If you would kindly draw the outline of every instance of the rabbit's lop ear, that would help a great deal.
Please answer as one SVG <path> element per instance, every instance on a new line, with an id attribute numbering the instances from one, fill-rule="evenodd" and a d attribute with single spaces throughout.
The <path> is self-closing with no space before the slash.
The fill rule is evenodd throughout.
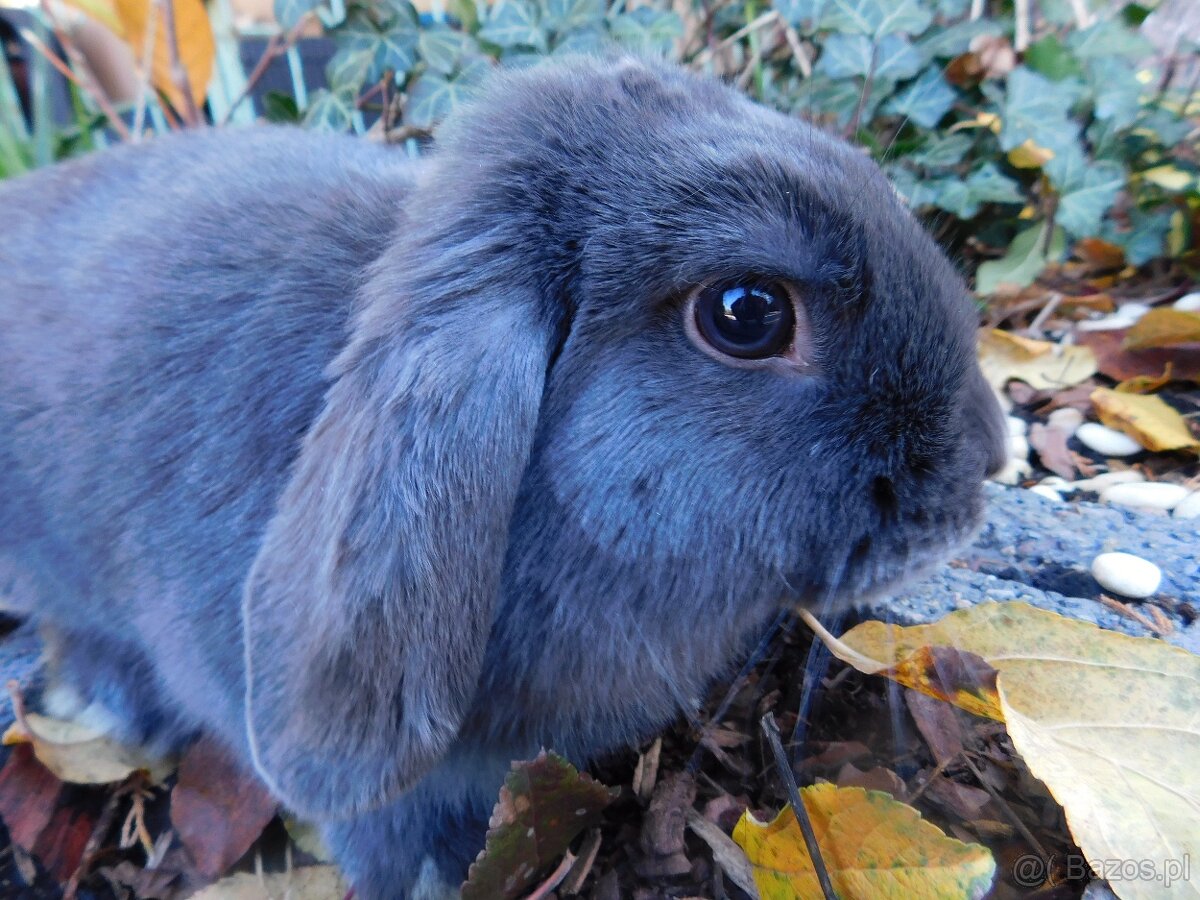
<path id="1" fill-rule="evenodd" d="M 512 248 L 496 245 L 451 212 L 427 210 L 417 233 L 389 251 L 368 282 L 350 344 L 335 363 L 325 407 L 307 435 L 245 586 L 243 609 L 249 742 L 257 770 L 282 801 L 298 813 L 322 818 L 376 807 L 421 776 L 453 741 L 475 692 L 507 542 L 508 525 L 531 445 L 556 326 L 524 272 L 505 265 Z"/>

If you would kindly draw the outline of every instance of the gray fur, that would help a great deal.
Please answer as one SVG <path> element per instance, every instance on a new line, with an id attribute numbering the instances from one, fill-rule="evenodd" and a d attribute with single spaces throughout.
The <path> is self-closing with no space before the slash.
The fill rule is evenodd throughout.
<path id="1" fill-rule="evenodd" d="M 786 601 L 818 605 L 884 591 L 937 561 L 978 523 L 981 480 L 1004 454 L 1000 414 L 974 363 L 974 315 L 962 282 L 865 155 L 799 122 L 757 107 L 730 89 L 657 63 L 575 60 L 495 78 L 481 100 L 445 128 L 437 154 L 423 164 L 362 141 L 273 128 L 187 134 L 101 153 L 0 186 L 0 592 L 57 636 L 59 676 L 116 712 L 131 738 L 169 746 L 204 731 L 221 739 L 295 811 L 320 819 L 361 898 L 408 896 L 431 859 L 452 884 L 479 848 L 488 810 L 508 762 L 550 746 L 581 762 L 651 734 L 702 697 Z M 817 344 L 814 372 L 734 370 L 698 351 L 683 334 L 681 298 L 694 283 L 749 272 L 785 277 L 800 285 Z"/>

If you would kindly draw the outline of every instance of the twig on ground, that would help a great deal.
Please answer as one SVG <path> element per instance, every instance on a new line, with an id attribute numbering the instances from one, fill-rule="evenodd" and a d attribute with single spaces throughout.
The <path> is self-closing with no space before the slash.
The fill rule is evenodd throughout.
<path id="1" fill-rule="evenodd" d="M 136 142 L 141 140 L 148 100 L 152 79 L 153 55 L 158 20 L 156 2 L 148 5 L 146 26 L 140 62 L 138 94 L 132 129 L 133 140 Z"/>
<path id="2" fill-rule="evenodd" d="M 267 70 L 274 59 L 286 53 L 295 43 L 308 23 L 311 13 L 302 17 L 285 36 L 279 32 L 271 36 L 262 54 L 249 75 L 242 90 L 230 105 L 220 124 L 224 125 L 228 123 L 233 113 L 241 103 L 245 101 Z"/>
<path id="3" fill-rule="evenodd" d="M 833 888 L 806 808 L 801 798 L 796 780 L 780 737 L 778 726 L 772 713 L 768 712 L 761 720 L 762 729 L 773 752 L 776 767 L 784 783 L 794 815 L 800 828 L 819 884 L 826 900 L 837 900 L 837 895 Z"/>
<path id="4" fill-rule="evenodd" d="M 697 67 L 704 65 L 717 53 L 755 31 L 775 22 L 779 17 L 778 11 L 771 10 L 762 14 L 724 39 L 714 46 L 704 49 L 691 61 L 691 65 Z"/>
<path id="5" fill-rule="evenodd" d="M 526 896 L 525 900 L 545 900 L 550 894 L 567 875 L 576 861 L 576 857 L 568 851 L 560 864 L 546 880 L 533 891 Z"/>
<path id="6" fill-rule="evenodd" d="M 1110 596 L 1101 593 L 1098 598 L 1099 602 L 1116 612 L 1138 622 L 1155 634 L 1161 636 L 1166 634 L 1156 622 L 1126 604 L 1121 602 Z"/>

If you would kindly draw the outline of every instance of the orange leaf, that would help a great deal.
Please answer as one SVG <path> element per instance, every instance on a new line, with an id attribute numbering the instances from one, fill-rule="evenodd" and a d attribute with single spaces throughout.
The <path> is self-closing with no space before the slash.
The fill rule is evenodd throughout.
<path id="1" fill-rule="evenodd" d="M 173 2 L 176 35 L 178 39 L 179 59 L 194 101 L 198 105 L 202 104 L 212 75 L 215 53 L 215 46 L 211 26 L 202 0 L 113 0 L 116 12 L 125 32 L 121 36 L 131 48 L 135 59 L 142 60 L 147 23 L 152 17 L 154 26 L 154 44 L 151 74 L 151 82 L 156 89 L 165 95 L 174 108 L 184 108 L 183 99 L 171 70 L 171 56 L 167 40 L 163 4 Z M 155 8 L 151 16 L 151 3 Z"/>

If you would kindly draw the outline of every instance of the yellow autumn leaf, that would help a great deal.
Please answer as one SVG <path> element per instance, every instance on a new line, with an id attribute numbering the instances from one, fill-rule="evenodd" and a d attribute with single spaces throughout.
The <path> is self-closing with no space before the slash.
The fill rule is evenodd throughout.
<path id="1" fill-rule="evenodd" d="M 987 848 L 950 838 L 911 807 L 883 792 L 821 784 L 804 787 L 800 793 L 813 827 L 823 862 L 838 896 L 848 898 L 922 898 L 926 900 L 982 898 L 991 887 L 996 863 Z M 790 807 L 785 807 L 771 823 L 761 823 L 747 811 L 735 826 L 732 839 L 747 853 L 761 900 L 821 900 L 822 894 L 802 834 Z"/>
<path id="2" fill-rule="evenodd" d="M 1168 451 L 1181 450 L 1200 452 L 1200 440 L 1193 436 L 1181 414 L 1157 396 L 1121 392 L 1106 388 L 1098 388 L 1089 396 L 1102 423 L 1127 434 L 1149 451 Z"/>
<path id="3" fill-rule="evenodd" d="M 215 45 L 211 25 L 202 0 L 71 0 L 63 0 L 108 27 L 130 47 L 136 61 L 143 58 L 147 25 L 152 19 L 154 28 L 154 44 L 150 80 L 154 88 L 166 96 L 174 108 L 183 109 L 183 99 L 171 71 L 171 56 L 166 34 L 162 3 L 172 2 L 179 53 L 179 60 L 186 75 L 193 99 L 197 106 L 202 105 L 212 75 L 215 57 Z"/>
<path id="4" fill-rule="evenodd" d="M 0 740 L 5 745 L 29 742 L 37 759 L 61 781 L 79 784 L 104 784 L 122 781 L 135 771 L 147 770 L 155 782 L 163 780 L 173 768 L 169 764 L 147 757 L 135 749 L 123 746 L 99 731 L 77 722 L 52 718 L 35 713 L 25 713 L 20 721 L 11 725 Z"/>
<path id="5" fill-rule="evenodd" d="M 1180 894 L 1184 866 L 1200 855 L 1200 770 L 1194 763 L 1200 756 L 1200 657 L 1156 639 L 1132 637 L 1016 602 L 983 604 L 953 613 L 934 624 L 905 628 L 867 621 L 848 632 L 834 653 L 864 671 L 890 672 L 920 649 L 941 644 L 980 656 L 995 669 L 1001 716 L 1020 755 L 1063 807 L 1073 836 L 1096 871 L 1103 874 L 1124 860 L 1143 867 L 1135 880 L 1126 875 L 1111 884 L 1120 897 L 1138 900 L 1200 895 L 1193 881 L 1190 893 Z"/>
<path id="6" fill-rule="evenodd" d="M 284 897 L 290 900 L 340 900 L 347 895 L 347 889 L 335 867 L 326 865 L 293 868 L 289 871 L 262 875 L 242 872 L 228 876 L 192 895 L 192 900 L 279 900 Z"/>
<path id="7" fill-rule="evenodd" d="M 1142 178 L 1167 190 L 1178 192 L 1185 190 L 1191 185 L 1193 178 L 1191 174 L 1176 167 L 1168 164 L 1155 167 L 1141 173 Z"/>
<path id="8" fill-rule="evenodd" d="M 1125 350 L 1138 350 L 1173 346 L 1190 343 L 1200 343 L 1200 313 L 1170 308 L 1154 308 L 1145 314 L 1129 330 L 1122 345 Z"/>
<path id="9" fill-rule="evenodd" d="M 1008 160 L 1014 167 L 1028 169 L 1040 168 L 1055 157 L 1054 151 L 1048 148 L 1040 146 L 1031 139 L 1027 140 L 1008 152 Z"/>
<path id="10" fill-rule="evenodd" d="M 1091 348 L 1030 339 L 997 329 L 981 329 L 979 341 L 979 362 L 985 378 L 997 391 L 1001 391 L 1008 381 L 1014 379 L 1022 381 L 1037 389 L 1058 388 L 1079 384 L 1096 373 L 1096 357 Z"/>
<path id="11" fill-rule="evenodd" d="M 998 135 L 1002 127 L 1002 121 L 1000 117 L 993 113 L 982 112 L 971 119 L 961 121 L 952 126 L 947 133 L 952 133 L 961 130 L 980 127 L 989 129 Z"/>

